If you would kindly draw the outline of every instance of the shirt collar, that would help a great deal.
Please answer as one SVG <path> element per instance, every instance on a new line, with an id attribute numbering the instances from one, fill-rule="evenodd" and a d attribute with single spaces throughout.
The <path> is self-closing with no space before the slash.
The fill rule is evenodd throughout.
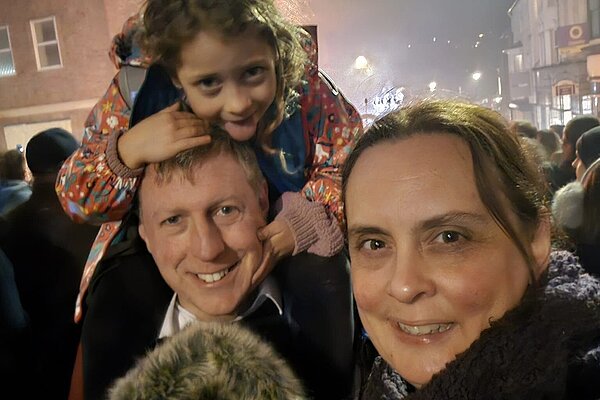
<path id="1" fill-rule="evenodd" d="M 193 314 L 181 306 L 177 300 L 177 294 L 175 293 L 172 298 L 164 318 L 162 326 L 159 332 L 158 338 L 162 338 L 171 336 L 183 329 L 188 325 L 197 320 Z M 234 323 L 249 316 L 261 307 L 267 301 L 271 301 L 277 309 L 280 316 L 283 315 L 282 298 L 279 286 L 273 277 L 269 276 L 257 287 L 258 291 L 251 306 L 234 319 Z"/>

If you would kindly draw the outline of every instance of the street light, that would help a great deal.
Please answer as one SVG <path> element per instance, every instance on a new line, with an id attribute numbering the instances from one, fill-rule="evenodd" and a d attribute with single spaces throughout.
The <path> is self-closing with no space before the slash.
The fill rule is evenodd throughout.
<path id="1" fill-rule="evenodd" d="M 437 84 L 435 81 L 431 81 L 433 82 L 430 82 L 428 86 L 429 86 L 429 88 L 430 92 L 434 92 L 436 90 Z"/>
<path id="2" fill-rule="evenodd" d="M 361 55 L 357 57 L 354 62 L 354 68 L 358 70 L 363 70 L 369 67 L 369 63 L 366 57 L 365 57 Z"/>
<path id="3" fill-rule="evenodd" d="M 482 77 L 482 73 L 478 71 L 477 71 L 472 74 L 472 78 L 474 81 L 478 81 Z"/>

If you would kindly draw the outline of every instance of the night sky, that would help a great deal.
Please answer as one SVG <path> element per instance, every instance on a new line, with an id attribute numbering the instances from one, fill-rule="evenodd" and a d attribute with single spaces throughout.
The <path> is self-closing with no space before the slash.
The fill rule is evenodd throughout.
<path id="1" fill-rule="evenodd" d="M 441 90 L 456 92 L 460 89 L 466 95 L 491 96 L 497 91 L 496 69 L 500 66 L 502 49 L 510 46 L 510 21 L 506 12 L 514 0 L 299 0 L 286 2 L 288 7 L 295 10 L 296 18 L 305 23 L 317 24 L 319 33 L 320 65 L 334 80 L 354 103 L 361 103 L 363 98 L 377 94 L 383 87 L 404 86 L 416 92 L 427 90 L 428 82 L 435 80 Z M 353 62 L 359 54 L 365 56 L 373 66 L 373 76 L 368 78 L 352 68 Z M 483 75 L 479 82 L 472 81 L 471 74 L 476 71 L 481 71 Z M 477 37 L 480 33 L 484 34 L 483 38 Z M 479 39 L 479 47 L 474 47 Z"/>

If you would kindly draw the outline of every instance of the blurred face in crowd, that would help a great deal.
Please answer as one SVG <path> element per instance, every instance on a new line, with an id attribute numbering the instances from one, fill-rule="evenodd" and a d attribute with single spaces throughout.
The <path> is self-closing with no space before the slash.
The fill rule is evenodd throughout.
<path id="1" fill-rule="evenodd" d="M 586 170 L 585 166 L 579 157 L 579 156 L 576 152 L 576 157 L 574 161 L 572 162 L 572 166 L 575 170 L 577 180 L 581 181 L 582 177 Z"/>
<path id="2" fill-rule="evenodd" d="M 265 39 L 252 29 L 234 38 L 226 38 L 217 33 L 209 31 L 200 31 L 194 39 L 182 47 L 179 67 L 177 71 L 177 79 L 185 91 L 189 103 L 194 112 L 199 118 L 218 124 L 229 133 L 232 138 L 238 141 L 248 140 L 256 134 L 257 125 L 275 98 L 276 88 L 275 58 L 274 51 Z"/>
<path id="3" fill-rule="evenodd" d="M 481 200 L 476 187 L 470 149 L 462 139 L 449 133 L 417 134 L 397 141 L 387 141 L 366 149 L 357 161 L 348 179 L 345 199 L 353 288 L 361 320 L 380 355 L 402 376 L 414 386 L 419 387 L 472 344 L 490 324 L 519 303 L 530 281 L 532 275 L 527 262 L 514 243 L 497 224 Z M 529 246 L 540 267 L 534 267 L 534 275 L 541 274 L 549 249 L 549 235 L 541 226 Z"/>
<path id="4" fill-rule="evenodd" d="M 140 220 L 139 231 L 167 284 L 177 293 L 180 304 L 198 318 L 205 321 L 230 320 L 235 317 L 238 307 L 253 288 L 251 280 L 262 259 L 262 245 L 257 236 L 257 228 L 264 226 L 268 203 L 266 186 L 262 185 L 258 193 L 249 183 L 243 168 L 230 154 L 218 154 L 210 157 L 194 168 L 192 179 L 186 179 L 180 171 L 176 171 L 170 179 L 157 184 L 155 168 L 148 167 L 140 189 Z"/>

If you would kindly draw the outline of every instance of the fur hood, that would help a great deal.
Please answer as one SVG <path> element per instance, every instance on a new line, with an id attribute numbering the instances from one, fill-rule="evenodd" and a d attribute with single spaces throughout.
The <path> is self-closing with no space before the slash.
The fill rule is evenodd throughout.
<path id="1" fill-rule="evenodd" d="M 512 399 L 600 399 L 600 282 L 585 273 L 569 252 L 554 252 L 547 274 L 539 288 L 528 290 L 519 306 L 494 323 L 463 353 L 450 363 L 425 386 L 410 395 L 407 385 L 398 374 L 378 356 L 363 394 L 362 400 L 379 399 Z"/>
<path id="2" fill-rule="evenodd" d="M 110 400 L 159 399 L 171 399 L 258 400 L 293 400 L 305 398 L 303 388 L 289 367 L 275 351 L 252 332 L 238 324 L 212 324 L 194 323 L 183 331 L 165 341 L 151 352 L 122 378 L 118 380 L 110 391 Z"/>

